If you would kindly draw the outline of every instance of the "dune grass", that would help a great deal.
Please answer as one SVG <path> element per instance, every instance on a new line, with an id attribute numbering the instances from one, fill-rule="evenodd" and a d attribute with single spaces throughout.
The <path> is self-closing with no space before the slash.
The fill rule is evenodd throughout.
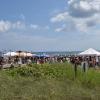
<path id="1" fill-rule="evenodd" d="M 81 68 L 78 68 L 77 76 L 75 79 L 74 70 L 74 69 L 72 65 L 68 63 L 64 63 L 58 64 L 60 63 L 56 63 L 52 64 L 47 64 L 39 65 L 33 64 L 25 66 L 24 67 L 11 69 L 3 70 L 0 71 L 0 100 L 62 100 L 100 100 L 100 74 L 99 70 L 90 69 L 85 73 L 83 72 Z"/>

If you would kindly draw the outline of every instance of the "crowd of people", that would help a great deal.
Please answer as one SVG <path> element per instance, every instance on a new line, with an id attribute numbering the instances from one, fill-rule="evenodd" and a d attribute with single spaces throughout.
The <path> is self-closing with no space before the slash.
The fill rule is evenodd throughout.
<path id="1" fill-rule="evenodd" d="M 7 64 L 21 64 L 34 63 L 38 64 L 49 63 L 53 63 L 57 62 L 62 63 L 68 60 L 68 57 L 64 56 L 63 57 L 61 56 L 45 57 L 46 56 L 42 57 L 41 56 L 39 57 L 40 56 L 26 57 L 21 57 L 15 56 L 17 57 L 0 57 L 0 65 Z"/>
<path id="2" fill-rule="evenodd" d="M 61 63 L 68 62 L 74 64 L 81 65 L 79 66 L 93 67 L 97 67 L 98 66 L 99 68 L 100 64 L 100 57 L 94 56 L 58 56 L 44 57 L 46 56 L 42 57 L 37 56 L 29 57 L 20 57 L 17 56 L 13 57 L 0 57 L 0 66 L 2 66 L 6 64 L 14 64 L 12 65 L 17 64 L 21 64 L 19 65 L 23 64 L 27 64 L 34 63 L 38 64 L 51 63 Z"/>
<path id="3" fill-rule="evenodd" d="M 100 56 L 78 56 L 74 57 L 76 56 L 71 56 L 70 58 L 70 62 L 73 64 L 75 64 L 88 67 L 90 68 L 91 67 L 95 67 L 93 68 L 98 67 L 100 66 Z"/>

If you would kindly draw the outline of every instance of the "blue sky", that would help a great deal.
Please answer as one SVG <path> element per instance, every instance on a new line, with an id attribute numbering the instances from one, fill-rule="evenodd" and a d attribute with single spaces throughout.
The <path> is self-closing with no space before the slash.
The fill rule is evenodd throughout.
<path id="1" fill-rule="evenodd" d="M 65 51 L 84 50 L 88 48 L 92 47 L 96 49 L 100 49 L 99 46 L 100 38 L 99 40 L 100 29 L 99 31 L 100 25 L 100 0 L 49 0 L 0 0 L 0 46 L 0 50 L 21 50 L 42 51 Z"/>

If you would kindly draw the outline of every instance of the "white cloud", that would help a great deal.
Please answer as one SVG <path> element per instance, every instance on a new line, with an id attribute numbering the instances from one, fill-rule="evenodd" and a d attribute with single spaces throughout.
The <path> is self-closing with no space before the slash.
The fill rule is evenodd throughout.
<path id="1" fill-rule="evenodd" d="M 64 25 L 63 23 L 62 27 L 56 28 L 55 31 L 56 32 L 68 31 L 68 30 L 65 23 Z"/>
<path id="2" fill-rule="evenodd" d="M 46 26 L 42 26 L 35 24 L 28 24 L 22 21 L 15 21 L 15 22 L 7 20 L 0 20 L 0 33 L 7 33 L 8 31 L 12 32 L 17 31 L 24 32 L 22 31 L 26 32 L 30 32 L 35 30 L 38 31 L 45 31 L 50 29 L 50 28 L 47 24 Z"/>
<path id="3" fill-rule="evenodd" d="M 66 12 L 62 13 L 61 13 L 56 16 L 51 18 L 51 22 L 54 22 L 52 23 L 57 22 L 65 21 L 68 15 L 68 13 Z"/>
<path id="4" fill-rule="evenodd" d="M 82 32 L 87 32 L 97 25 L 99 25 L 100 23 L 100 0 L 69 0 L 68 3 L 68 10 L 67 10 L 64 12 L 59 13 L 51 18 L 50 21 L 53 23 L 58 23 L 55 25 L 59 26 L 57 25 L 61 25 L 61 27 L 58 28 L 58 26 L 55 30 L 57 31 L 55 32 L 64 31 L 71 31 L 76 30 Z M 63 26 L 65 24 L 67 25 L 64 28 Z M 62 24 L 63 22 L 63 25 Z"/>
<path id="5" fill-rule="evenodd" d="M 69 0 L 68 4 L 69 8 L 69 12 L 72 16 L 77 17 L 89 17 L 95 14 L 100 12 L 100 0 Z"/>
<path id="6" fill-rule="evenodd" d="M 57 28 L 56 27 L 55 32 L 61 32 L 62 30 L 62 28 Z"/>
<path id="7" fill-rule="evenodd" d="M 2 20 L 0 20 L 0 32 L 5 32 L 9 31 L 13 29 L 21 29 L 25 28 L 25 24 L 19 21 L 14 22 Z"/>
<path id="8" fill-rule="evenodd" d="M 4 32 L 8 31 L 11 27 L 11 23 L 9 21 L 5 21 L 1 20 L 0 23 L 0 32 Z"/>
<path id="9" fill-rule="evenodd" d="M 38 29 L 39 27 L 39 26 L 35 24 L 31 24 L 30 27 L 33 29 Z"/>
<path id="10" fill-rule="evenodd" d="M 49 30 L 51 28 L 47 25 L 48 26 L 42 26 L 35 24 L 31 24 L 30 27 L 31 28 L 34 30 Z"/>
<path id="11" fill-rule="evenodd" d="M 15 23 L 12 23 L 12 28 L 17 29 L 24 29 L 26 27 L 25 23 L 24 23 L 20 21 L 16 21 Z"/>

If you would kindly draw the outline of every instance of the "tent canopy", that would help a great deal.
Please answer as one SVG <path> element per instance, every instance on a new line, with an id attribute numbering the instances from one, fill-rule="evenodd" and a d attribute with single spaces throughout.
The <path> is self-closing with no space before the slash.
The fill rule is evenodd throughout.
<path id="1" fill-rule="evenodd" d="M 26 56 L 31 57 L 33 56 L 33 54 L 28 52 L 27 54 L 26 52 Z"/>
<path id="2" fill-rule="evenodd" d="M 100 56 L 100 52 L 97 51 L 91 48 L 89 48 L 89 49 L 84 51 L 84 52 L 79 53 L 80 56 L 91 55 Z"/>
<path id="3" fill-rule="evenodd" d="M 15 52 L 9 52 L 5 54 L 3 55 L 5 56 L 17 56 L 17 53 Z"/>
<path id="4" fill-rule="evenodd" d="M 5 54 L 4 55 L 4 56 L 8 56 L 9 58 L 9 56 L 13 57 L 13 56 L 26 57 L 32 57 L 34 55 L 32 53 L 28 52 L 16 51 L 18 52 L 9 52 Z"/>
<path id="5" fill-rule="evenodd" d="M 21 51 L 17 51 L 17 56 L 22 57 L 32 57 L 34 55 L 32 53 L 28 52 Z"/>

